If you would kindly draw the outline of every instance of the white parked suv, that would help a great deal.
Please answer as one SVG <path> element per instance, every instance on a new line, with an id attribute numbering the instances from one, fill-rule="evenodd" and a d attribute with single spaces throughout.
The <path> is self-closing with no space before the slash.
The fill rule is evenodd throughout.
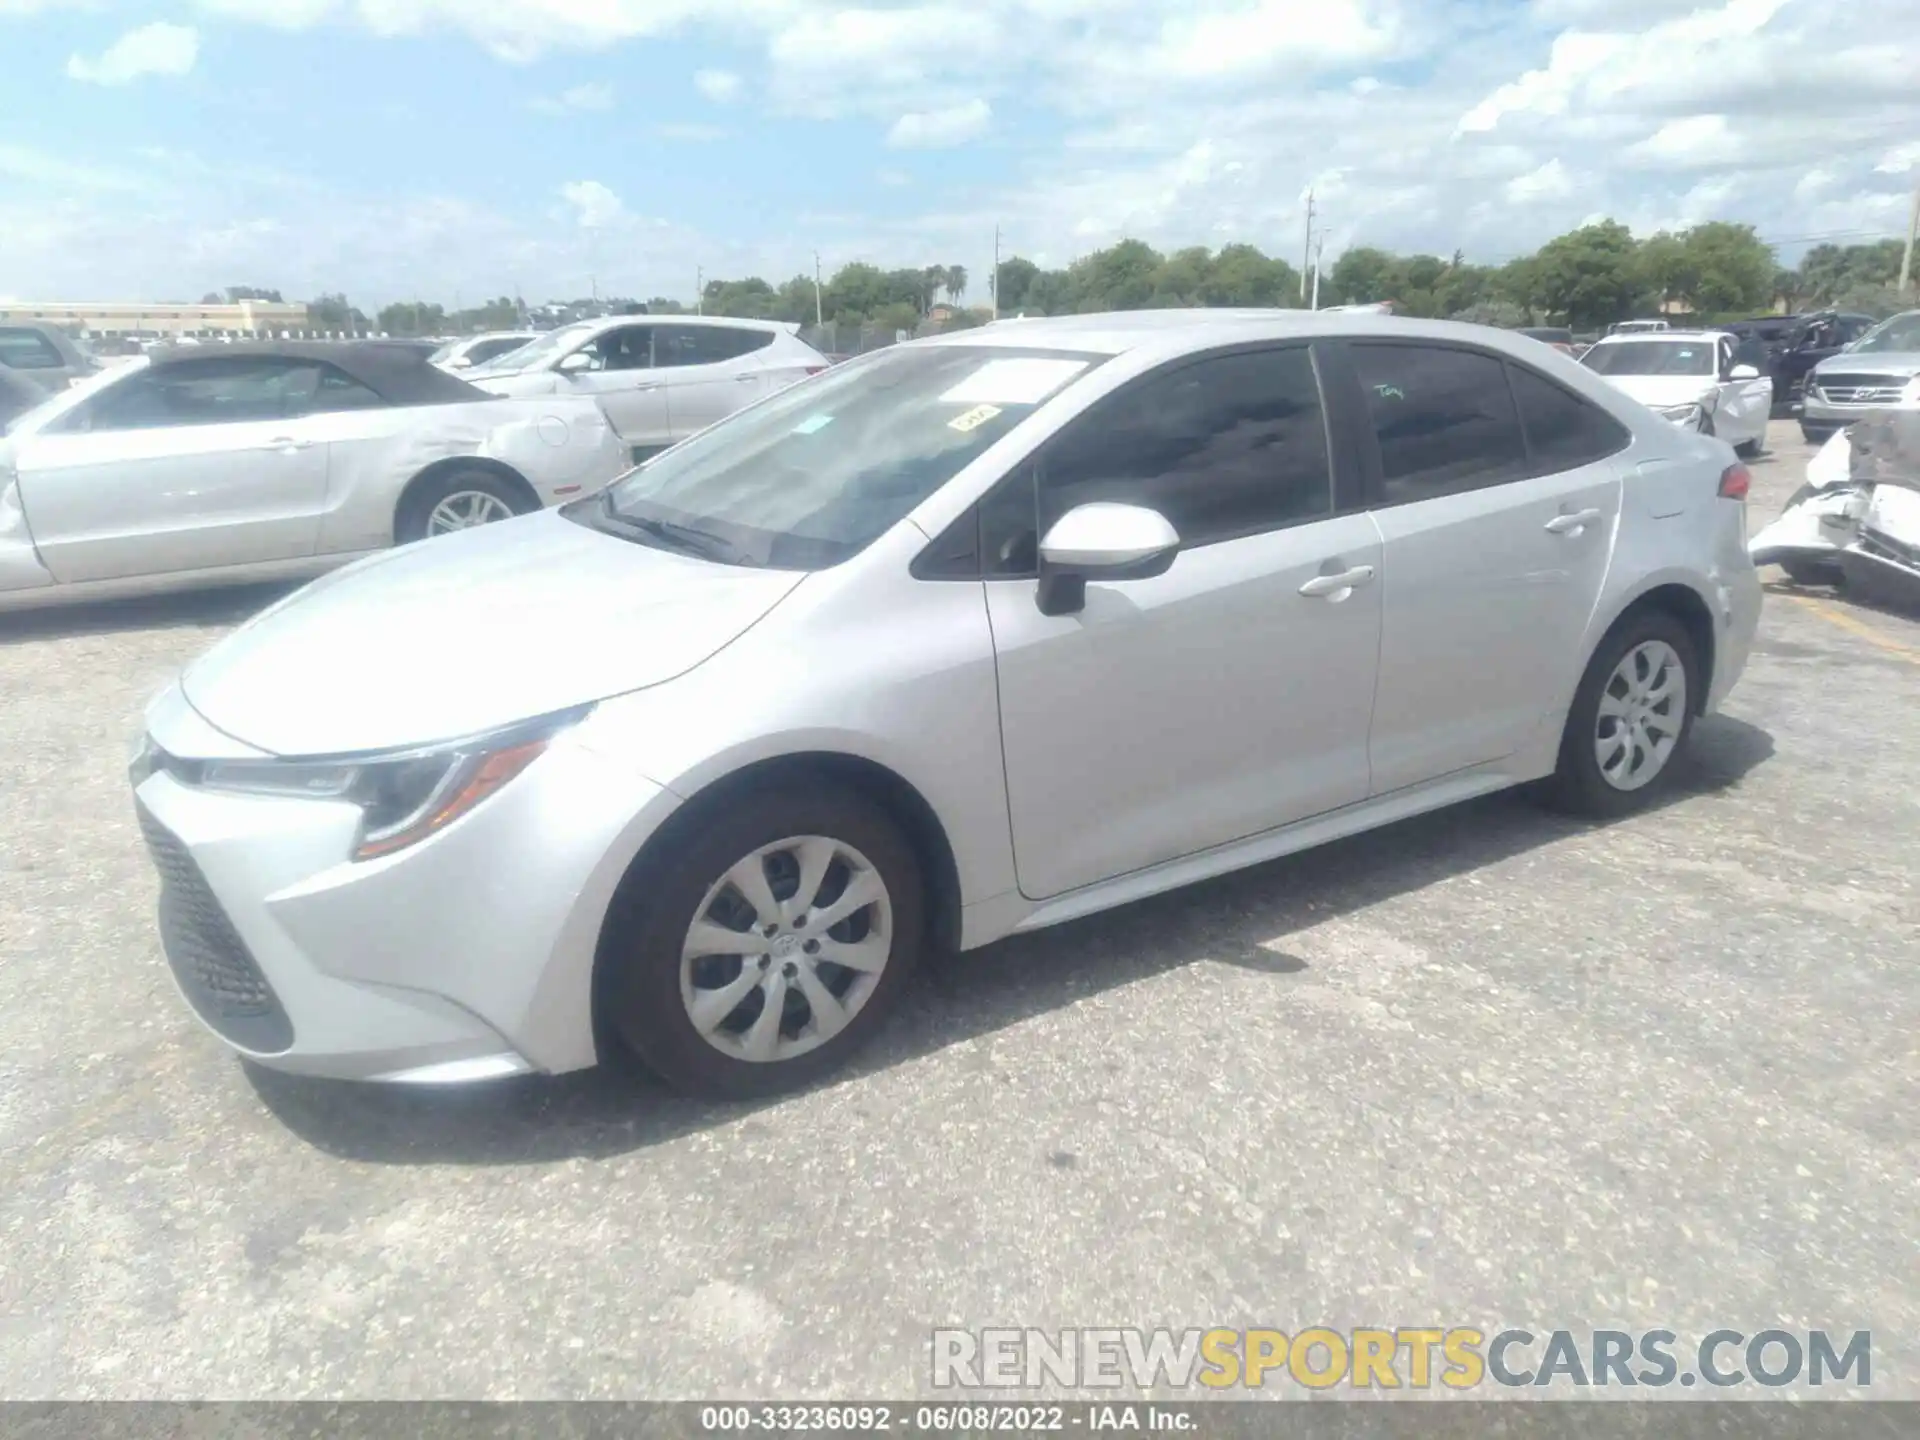
<path id="1" fill-rule="evenodd" d="M 560 328 L 494 361 L 462 372 L 467 381 L 502 396 L 525 397 L 572 393 L 594 395 L 623 440 L 637 451 L 657 451 L 708 426 L 766 395 L 829 367 L 828 359 L 798 338 L 796 325 L 779 322 L 698 316 L 644 317 L 622 316 L 578 323 Z"/>

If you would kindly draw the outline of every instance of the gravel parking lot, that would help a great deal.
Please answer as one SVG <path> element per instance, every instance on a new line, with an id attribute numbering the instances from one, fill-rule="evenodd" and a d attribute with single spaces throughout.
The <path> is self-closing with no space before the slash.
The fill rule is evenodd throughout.
<path id="1" fill-rule="evenodd" d="M 447 1094 L 398 1093 L 250 1074 L 198 1028 L 172 989 L 151 922 L 155 885 L 130 812 L 122 764 L 144 698 L 264 597 L 250 593 L 0 621 L 0 1397 L 814 1397 L 923 1393 L 932 1325 L 1475 1325 L 1480 1327 L 1873 1331 L 1873 1394 L 1920 1398 L 1919 1145 L 1920 623 L 1776 587 L 1749 671 L 1725 715 L 1702 724 L 1683 795 L 1649 815 L 1597 829 L 1501 796 L 941 964 L 853 1076 L 807 1095 L 751 1108 L 705 1106 L 596 1074 Z M 1756 472 L 1755 524 L 1800 483 L 1808 450 L 1782 423 Z"/>

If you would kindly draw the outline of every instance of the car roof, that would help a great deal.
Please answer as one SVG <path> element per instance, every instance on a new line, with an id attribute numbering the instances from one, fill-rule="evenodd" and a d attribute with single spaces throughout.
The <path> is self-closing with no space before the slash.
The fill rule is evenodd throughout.
<path id="1" fill-rule="evenodd" d="M 591 326 L 598 330 L 632 324 L 663 323 L 694 326 L 743 328 L 778 334 L 796 334 L 799 328 L 798 323 L 739 317 L 694 315 L 690 314 L 641 314 L 609 316 L 569 323 L 556 329 L 569 329 L 578 326 Z"/>
<path id="2" fill-rule="evenodd" d="M 426 362 L 427 351 L 416 343 L 398 341 L 255 341 L 228 345 L 179 347 L 157 346 L 147 354 L 149 366 L 158 369 L 193 363 L 223 362 L 237 358 L 261 357 L 309 360 L 333 366 L 395 406 L 485 401 L 494 397 Z"/>
<path id="3" fill-rule="evenodd" d="M 1737 335 L 1725 330 L 1699 328 L 1633 332 L 1604 336 L 1595 343 L 1601 345 L 1628 343 L 1683 341 L 1694 341 L 1723 338 L 1738 339 Z"/>
<path id="4" fill-rule="evenodd" d="M 1308 338 L 1426 339 L 1471 344 L 1531 359 L 1538 356 L 1540 342 L 1509 330 L 1445 320 L 1423 320 L 1377 313 L 1321 310 L 1203 308 L 1106 312 L 1068 316 L 1012 318 L 916 342 L 920 345 L 1055 349 L 1113 356 L 1144 349 L 1170 355 L 1239 342 Z"/>

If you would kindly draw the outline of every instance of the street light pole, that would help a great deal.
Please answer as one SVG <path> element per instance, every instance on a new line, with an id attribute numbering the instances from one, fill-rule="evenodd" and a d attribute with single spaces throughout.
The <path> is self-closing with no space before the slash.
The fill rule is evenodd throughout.
<path id="1" fill-rule="evenodd" d="M 1301 296 L 1303 300 L 1307 298 L 1308 272 L 1312 257 L 1315 210 L 1314 192 L 1310 187 L 1306 202 L 1306 221 L 1305 238 L 1303 246 L 1303 262 L 1301 272 Z"/>
<path id="2" fill-rule="evenodd" d="M 1916 240 L 1920 235 L 1920 178 L 1917 177 L 1899 280 L 1899 293 L 1906 294 L 1912 284 L 1913 272 L 1913 262 Z"/>
<path id="3" fill-rule="evenodd" d="M 1324 248 L 1324 234 L 1318 237 L 1313 256 L 1312 269 L 1311 310 L 1317 311 L 1321 274 L 1321 265 Z"/>
<path id="4" fill-rule="evenodd" d="M 994 236 L 994 258 L 992 280 L 990 285 L 992 306 L 992 318 L 997 321 L 1000 315 L 999 293 L 1000 289 L 1000 257 L 1001 235 L 1000 227 L 996 225 Z"/>
<path id="5" fill-rule="evenodd" d="M 824 324 L 823 313 L 823 301 L 822 270 L 819 252 L 814 251 L 815 269 L 816 307 L 816 330 L 823 329 Z"/>
<path id="6" fill-rule="evenodd" d="M 696 315 L 704 315 L 704 272 L 702 267 L 696 267 Z"/>

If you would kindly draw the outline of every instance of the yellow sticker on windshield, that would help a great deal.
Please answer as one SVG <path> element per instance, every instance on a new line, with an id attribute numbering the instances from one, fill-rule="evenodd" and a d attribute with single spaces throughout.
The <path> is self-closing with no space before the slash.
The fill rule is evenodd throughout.
<path id="1" fill-rule="evenodd" d="M 986 423 L 1002 413 L 1001 408 L 993 405 L 981 404 L 967 411 L 948 422 L 948 427 L 964 433 Z"/>

